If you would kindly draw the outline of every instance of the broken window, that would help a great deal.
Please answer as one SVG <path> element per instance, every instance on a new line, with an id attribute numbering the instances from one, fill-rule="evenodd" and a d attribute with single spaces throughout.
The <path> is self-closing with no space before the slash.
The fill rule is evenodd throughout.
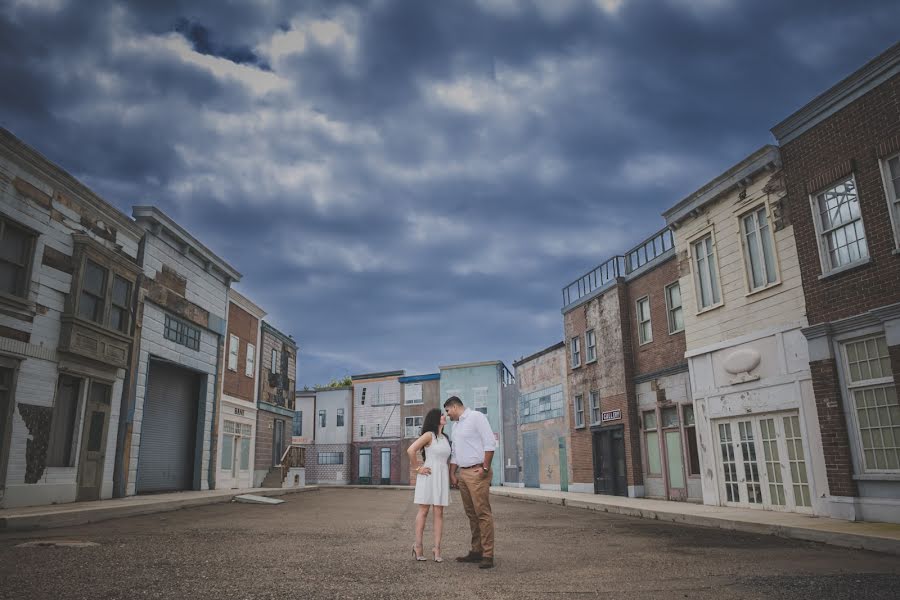
<path id="1" fill-rule="evenodd" d="M 28 294 L 28 283 L 30 268 L 36 236 L 29 231 L 4 217 L 0 217 L 0 292 L 19 297 L 26 298 Z"/>

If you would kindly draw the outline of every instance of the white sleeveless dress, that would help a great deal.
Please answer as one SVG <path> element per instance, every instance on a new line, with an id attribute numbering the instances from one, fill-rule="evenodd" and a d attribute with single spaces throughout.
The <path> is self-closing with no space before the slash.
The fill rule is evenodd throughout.
<path id="1" fill-rule="evenodd" d="M 425 448 L 426 459 L 423 465 L 431 469 L 431 475 L 417 475 L 414 499 L 414 504 L 445 506 L 449 506 L 449 469 L 448 462 L 451 452 L 450 444 L 445 436 L 435 436 L 432 432 L 432 443 Z"/>

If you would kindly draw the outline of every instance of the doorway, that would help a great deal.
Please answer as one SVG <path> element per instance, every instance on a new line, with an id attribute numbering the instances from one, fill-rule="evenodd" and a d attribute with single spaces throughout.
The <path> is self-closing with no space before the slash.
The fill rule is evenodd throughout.
<path id="1" fill-rule="evenodd" d="M 371 480 L 372 452 L 371 448 L 360 448 L 359 451 L 358 461 L 359 465 L 359 484 L 370 484 Z"/>
<path id="2" fill-rule="evenodd" d="M 85 414 L 81 439 L 80 460 L 78 470 L 77 501 L 100 500 L 106 451 L 106 444 L 111 408 L 111 386 L 106 384 L 93 381 L 90 385 Z"/>
<path id="3" fill-rule="evenodd" d="M 284 420 L 279 419 L 275 419 L 273 426 L 272 463 L 273 466 L 277 466 L 281 464 L 281 460 L 284 450 Z"/>
<path id="4" fill-rule="evenodd" d="M 538 432 L 523 433 L 524 470 L 525 474 L 524 481 L 525 487 L 536 488 L 540 488 L 540 467 L 539 444 Z"/>
<path id="5" fill-rule="evenodd" d="M 2 498 L 5 490 L 6 474 L 6 468 L 8 461 L 10 441 L 11 419 L 13 408 L 12 394 L 14 373 L 13 368 L 0 367 L 0 498 Z"/>
<path id="6" fill-rule="evenodd" d="M 593 445 L 594 473 L 594 490 L 596 494 L 627 496 L 627 484 L 625 462 L 624 427 L 620 425 L 612 427 L 595 429 L 592 436 Z"/>
<path id="7" fill-rule="evenodd" d="M 389 485 L 391 482 L 391 448 L 381 448 L 381 476 L 380 483 L 383 485 Z"/>

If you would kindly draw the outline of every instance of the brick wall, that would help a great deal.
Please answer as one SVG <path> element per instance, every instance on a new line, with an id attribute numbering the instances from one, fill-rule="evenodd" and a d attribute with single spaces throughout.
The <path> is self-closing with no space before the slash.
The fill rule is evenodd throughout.
<path id="1" fill-rule="evenodd" d="M 350 470 L 352 447 L 348 444 L 317 444 L 306 446 L 306 479 L 308 483 L 318 483 L 333 484 L 350 482 Z M 322 465 L 318 464 L 318 455 L 323 452 L 334 452 L 343 453 L 344 457 L 343 464 L 332 464 Z"/>
<path id="2" fill-rule="evenodd" d="M 869 309 L 900 302 L 900 256 L 892 254 L 895 247 L 879 160 L 900 150 L 900 76 L 895 76 L 780 148 L 799 257 L 809 323 L 815 324 L 857 315 Z M 851 173 L 855 176 L 871 264 L 820 280 L 822 272 L 815 228 L 810 205 L 810 195 Z"/>
<path id="3" fill-rule="evenodd" d="M 359 448 L 371 448 L 372 456 L 371 482 L 374 486 L 380 484 L 381 476 L 381 448 L 387 448 L 391 449 L 391 484 L 400 484 L 402 478 L 400 458 L 400 441 L 386 442 L 352 443 L 351 478 L 351 483 L 359 483 Z"/>
<path id="4" fill-rule="evenodd" d="M 233 302 L 229 302 L 227 322 L 227 329 L 223 384 L 224 393 L 230 396 L 252 402 L 256 383 L 256 372 L 251 378 L 246 375 L 247 344 L 251 344 L 256 347 L 259 323 L 256 318 Z M 230 354 L 231 335 L 236 335 L 239 339 L 239 345 L 236 371 L 229 370 L 228 361 Z M 259 365 L 259 349 L 256 348 L 256 364 Z"/>
<path id="5" fill-rule="evenodd" d="M 858 496 L 857 488 L 853 475 L 853 469 L 848 436 L 847 424 L 844 412 L 840 381 L 838 377 L 837 367 L 834 358 L 810 362 L 811 374 L 819 421 L 829 490 L 832 496 Z"/>
<path id="6" fill-rule="evenodd" d="M 639 376 L 685 363 L 685 335 L 683 330 L 673 334 L 669 334 L 668 316 L 665 287 L 679 281 L 679 271 L 677 262 L 673 257 L 649 271 L 629 281 L 628 286 L 627 304 L 632 335 L 634 375 Z M 642 345 L 639 343 L 637 323 L 637 300 L 649 296 L 651 319 L 652 341 Z"/>

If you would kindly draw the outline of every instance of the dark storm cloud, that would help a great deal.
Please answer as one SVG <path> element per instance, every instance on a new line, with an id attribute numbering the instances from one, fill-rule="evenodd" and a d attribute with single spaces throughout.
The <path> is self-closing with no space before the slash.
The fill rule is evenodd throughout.
<path id="1" fill-rule="evenodd" d="M 510 361 L 561 339 L 560 288 L 611 255 L 623 251 L 663 226 L 660 212 L 769 140 L 768 128 L 895 41 L 900 8 L 895 2 L 744 2 L 736 0 L 593 0 L 413 2 L 222 2 L 28 0 L 0 9 L 0 122 L 125 211 L 138 202 L 158 205 L 245 274 L 239 287 L 300 342 L 299 381 L 308 385 L 351 372 L 401 368 L 420 373 L 448 363 L 497 358 Z"/>

